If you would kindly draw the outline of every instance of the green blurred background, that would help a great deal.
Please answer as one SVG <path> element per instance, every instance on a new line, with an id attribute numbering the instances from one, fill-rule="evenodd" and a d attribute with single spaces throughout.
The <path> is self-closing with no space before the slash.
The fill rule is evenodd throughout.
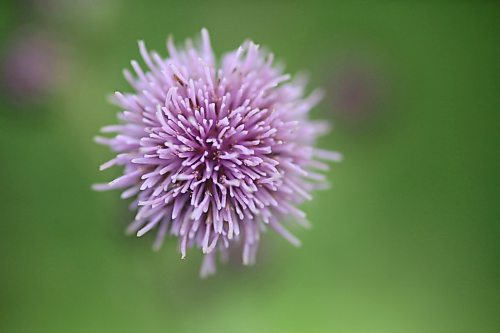
<path id="1" fill-rule="evenodd" d="M 378 3 L 319 1 L 294 2 L 146 1 L 63 1 L 59 0 L 15 1 L 0 1 L 0 53 L 5 60 L 20 31 L 42 32 L 58 45 L 57 59 L 49 69 L 62 78 L 45 92 L 23 97 L 1 88 L 0 111 L 0 332 L 10 332 L 395 332 L 500 332 L 500 205 L 499 201 L 500 85 L 500 2 L 382 2 Z M 139 239 L 125 236 L 123 230 L 132 217 L 117 192 L 93 193 L 89 185 L 111 179 L 119 170 L 100 173 L 97 166 L 113 156 L 91 140 L 101 126 L 113 123 L 118 109 L 107 103 L 106 96 L 116 90 L 130 90 L 120 72 L 139 56 L 136 41 L 143 38 L 149 47 L 165 53 L 165 39 L 171 32 L 178 42 L 197 35 L 202 26 L 209 29 L 217 55 L 232 49 L 248 37 L 268 47 L 286 64 L 288 72 L 309 71 L 312 86 L 325 86 L 328 98 L 315 110 L 315 117 L 331 119 L 335 124 L 333 132 L 319 143 L 321 147 L 343 151 L 346 159 L 328 174 L 334 186 L 303 207 L 314 226 L 310 231 L 296 230 L 304 245 L 298 250 L 270 232 L 264 236 L 256 267 L 220 266 L 216 276 L 203 281 L 197 277 L 201 256 L 195 249 L 181 262 L 173 238 L 158 253 L 151 250 L 152 235 Z"/>

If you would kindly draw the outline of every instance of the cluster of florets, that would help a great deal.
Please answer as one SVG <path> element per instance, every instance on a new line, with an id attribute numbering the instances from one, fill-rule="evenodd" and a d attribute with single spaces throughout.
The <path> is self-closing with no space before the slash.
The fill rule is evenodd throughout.
<path id="1" fill-rule="evenodd" d="M 282 73 L 281 67 L 273 66 L 273 56 L 249 40 L 236 50 L 223 56 L 219 64 L 215 60 L 207 31 L 202 29 L 200 44 L 195 46 L 189 39 L 184 50 L 177 50 L 170 38 L 167 44 L 170 57 L 166 59 L 146 50 L 144 43 L 139 42 L 140 52 L 149 70 L 143 71 L 136 61 L 131 62 L 136 74 L 125 71 L 125 76 L 136 92 L 129 94 L 116 93 L 114 100 L 123 110 L 119 115 L 122 124 L 104 127 L 102 131 L 118 133 L 112 138 L 98 137 L 98 142 L 108 145 L 118 156 L 103 165 L 102 169 L 115 165 L 124 166 L 123 175 L 109 183 L 95 186 L 99 190 L 124 189 L 122 198 L 134 198 L 133 207 L 138 213 L 128 230 L 140 236 L 153 229 L 158 229 L 155 247 L 159 247 L 167 235 L 178 237 L 181 256 L 185 258 L 187 249 L 194 246 L 200 248 L 205 255 L 201 273 L 203 277 L 215 271 L 215 252 L 226 254 L 229 248 L 238 245 L 242 247 L 243 264 L 254 263 L 261 233 L 268 226 L 296 245 L 300 243 L 283 225 L 283 221 L 295 221 L 303 225 L 307 224 L 305 214 L 296 207 L 311 197 L 311 191 L 325 186 L 324 176 L 316 171 L 328 169 L 321 159 L 339 160 L 339 153 L 315 149 L 313 145 L 317 137 L 327 130 L 325 123 L 309 120 L 308 113 L 321 97 L 318 92 L 304 98 L 304 82 L 300 78 L 290 82 L 290 76 Z"/>

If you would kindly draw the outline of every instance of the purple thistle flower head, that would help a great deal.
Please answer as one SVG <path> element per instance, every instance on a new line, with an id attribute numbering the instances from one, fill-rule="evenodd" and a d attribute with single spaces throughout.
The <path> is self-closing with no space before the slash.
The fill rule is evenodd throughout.
<path id="1" fill-rule="evenodd" d="M 296 207 L 310 198 L 312 190 L 325 187 L 325 177 L 319 172 L 328 168 L 321 160 L 340 160 L 340 154 L 313 148 L 316 138 L 327 130 L 326 123 L 309 120 L 308 113 L 320 99 L 322 94 L 316 92 L 304 98 L 304 79 L 293 80 L 278 67 L 273 66 L 273 55 L 264 51 L 251 41 L 244 42 L 237 50 L 225 54 L 218 64 L 212 50 L 208 32 L 203 28 L 199 45 L 194 45 L 189 39 L 184 50 L 177 50 L 170 38 L 166 44 L 171 57 L 164 59 L 154 52 L 147 51 L 143 42 L 139 42 L 140 52 L 149 70 L 144 71 L 135 60 L 131 62 L 136 75 L 125 70 L 125 77 L 134 89 L 135 93 L 116 93 L 113 101 L 124 110 L 119 114 L 120 124 L 104 127 L 103 133 L 118 133 L 112 138 L 97 137 L 96 141 L 109 146 L 118 156 L 101 166 L 101 170 L 115 165 L 124 166 L 123 175 L 107 184 L 95 185 L 96 190 L 124 189 L 121 198 L 134 198 L 132 206 L 138 212 L 128 230 L 140 236 L 157 228 L 157 237 L 153 247 L 159 248 L 167 235 L 177 236 L 182 259 L 190 247 L 199 247 L 205 255 L 201 270 L 201 277 L 215 272 L 215 255 L 218 250 L 224 257 L 230 247 L 242 247 L 242 262 L 247 265 L 254 263 L 261 232 L 269 227 L 297 246 L 300 242 L 283 225 L 284 221 L 295 221 L 302 225 L 307 225 L 305 214 Z"/>

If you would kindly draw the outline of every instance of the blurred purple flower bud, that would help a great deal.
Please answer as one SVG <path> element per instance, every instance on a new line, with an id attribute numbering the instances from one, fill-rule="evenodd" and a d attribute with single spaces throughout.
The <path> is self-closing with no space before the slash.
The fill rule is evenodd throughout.
<path id="1" fill-rule="evenodd" d="M 60 88 L 66 74 L 66 61 L 60 44 L 48 34 L 30 29 L 31 30 L 23 30 L 13 35 L 2 56 L 1 83 L 9 97 L 13 102 L 21 104 L 36 102 L 43 99 L 55 91 Z"/>
<path id="2" fill-rule="evenodd" d="M 334 71 L 329 83 L 330 91 L 329 98 L 334 113 L 337 119 L 351 125 L 357 126 L 370 122 L 375 119 L 380 111 L 381 100 L 386 88 L 386 80 L 379 69 L 368 61 L 356 61 L 356 56 L 348 61 L 339 63 Z"/>

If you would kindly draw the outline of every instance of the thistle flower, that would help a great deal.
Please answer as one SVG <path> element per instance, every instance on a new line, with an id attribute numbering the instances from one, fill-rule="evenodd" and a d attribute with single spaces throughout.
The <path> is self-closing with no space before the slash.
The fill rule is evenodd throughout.
<path id="1" fill-rule="evenodd" d="M 178 238 L 181 257 L 185 257 L 188 248 L 199 247 L 205 255 L 201 270 L 202 277 L 215 273 L 215 255 L 218 250 L 224 258 L 229 248 L 241 246 L 243 265 L 254 263 L 261 233 L 268 227 L 276 231 L 293 244 L 298 246 L 300 241 L 284 227 L 284 221 L 292 220 L 302 225 L 307 226 L 306 215 L 296 207 L 306 200 L 311 200 L 311 190 L 325 187 L 325 176 L 316 171 L 327 169 L 327 165 L 319 160 L 340 160 L 340 154 L 313 148 L 314 140 L 328 129 L 325 123 L 308 120 L 308 113 L 322 97 L 318 91 L 304 98 L 304 79 L 291 80 L 279 66 L 273 66 L 273 56 L 249 40 L 237 49 L 224 55 L 218 65 L 214 56 L 207 31 L 203 29 L 199 46 L 188 40 L 185 49 L 177 51 L 170 37 L 167 43 L 170 58 L 164 59 L 154 52 L 147 51 L 143 41 L 139 42 L 140 53 L 149 70 L 144 72 L 136 61 L 131 62 L 135 75 L 126 70 L 123 74 L 136 92 L 129 94 L 115 93 L 113 101 L 124 110 L 119 115 L 122 124 L 103 127 L 103 133 L 118 133 L 112 138 L 97 137 L 95 141 L 109 146 L 118 156 L 102 165 L 101 170 L 115 165 L 124 166 L 123 175 L 107 184 L 95 185 L 96 190 L 124 189 L 121 198 L 135 198 L 131 206 L 138 213 L 127 230 L 140 236 L 154 229 L 158 229 L 154 247 L 158 250 L 167 234 Z"/>

